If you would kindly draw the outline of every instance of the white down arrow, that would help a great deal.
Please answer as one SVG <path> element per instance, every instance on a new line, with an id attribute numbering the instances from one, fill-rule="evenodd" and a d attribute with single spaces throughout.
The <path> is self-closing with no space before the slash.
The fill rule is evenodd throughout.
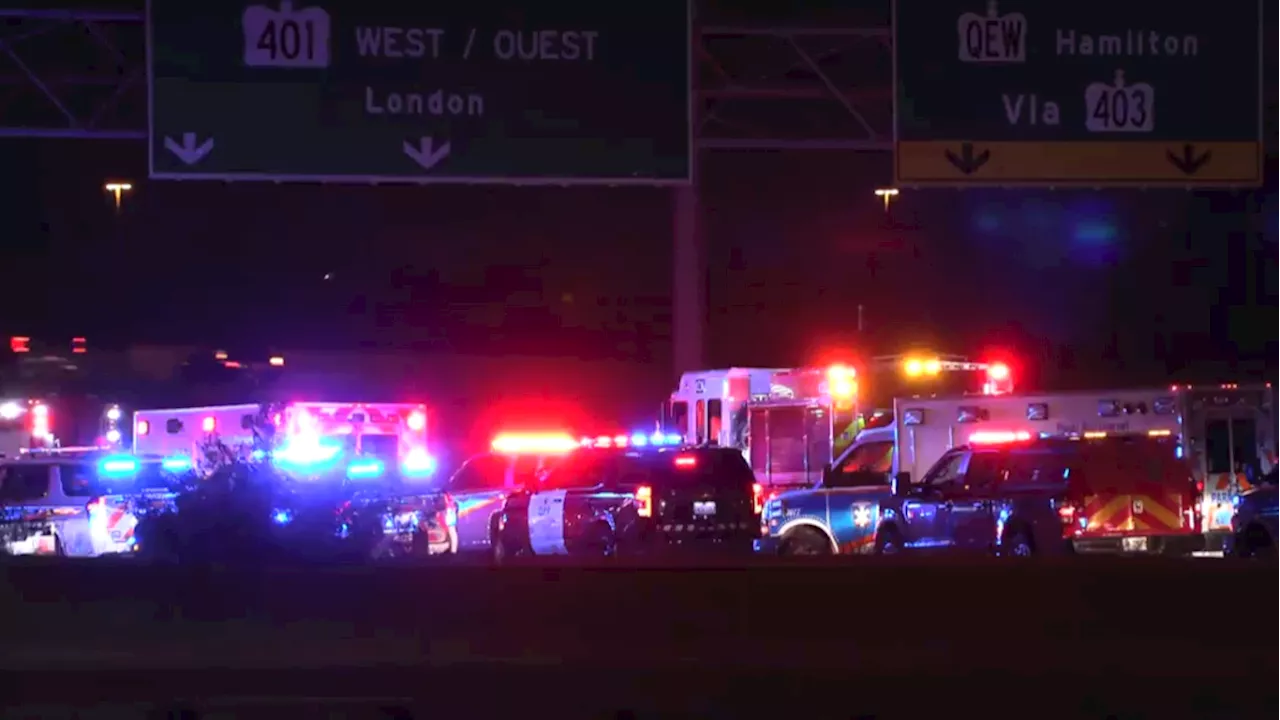
<path id="1" fill-rule="evenodd" d="M 408 141 L 403 142 L 403 149 L 405 153 L 425 170 L 430 170 L 451 153 L 451 143 L 447 141 L 435 148 L 432 136 L 423 136 L 416 147 Z"/>
<path id="2" fill-rule="evenodd" d="M 214 148 L 214 140 L 212 136 L 203 142 L 197 145 L 195 132 L 188 132 L 182 134 L 182 144 L 177 143 L 169 136 L 164 137 L 164 146 L 186 165 L 191 165 L 197 162 L 207 155 Z"/>

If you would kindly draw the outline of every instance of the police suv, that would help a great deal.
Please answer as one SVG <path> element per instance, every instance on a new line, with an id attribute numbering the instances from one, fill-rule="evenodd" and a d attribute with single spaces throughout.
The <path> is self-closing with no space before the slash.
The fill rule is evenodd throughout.
<path id="1" fill-rule="evenodd" d="M 97 447 L 70 447 L 24 452 L 15 458 L 0 460 L 0 514 L 4 528 L 0 551 L 7 554 L 88 557 L 133 552 L 136 548 L 134 532 L 141 514 L 171 509 L 175 498 L 171 476 L 189 470 L 189 464 L 177 465 L 175 460 L 124 454 Z"/>
<path id="2" fill-rule="evenodd" d="M 613 440 L 572 452 L 549 469 L 537 484 L 510 494 L 491 522 L 491 552 L 496 563 L 520 555 L 606 557 L 618 554 L 640 555 L 676 549 L 710 548 L 749 553 L 759 532 L 763 493 L 739 450 L 713 447 L 637 447 L 632 443 Z"/>

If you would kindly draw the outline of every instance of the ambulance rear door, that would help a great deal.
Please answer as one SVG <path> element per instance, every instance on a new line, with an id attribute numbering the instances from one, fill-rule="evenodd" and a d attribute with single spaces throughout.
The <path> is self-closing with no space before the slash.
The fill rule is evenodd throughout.
<path id="1" fill-rule="evenodd" d="M 775 401 L 751 406 L 749 420 L 750 438 L 748 460 L 758 483 L 771 487 L 794 487 L 815 485 L 821 481 L 823 473 L 832 460 L 832 429 L 829 408 L 821 403 L 810 401 L 798 401 L 786 402 Z"/>
<path id="2" fill-rule="evenodd" d="M 1245 387 L 1230 384 L 1212 388 L 1190 388 L 1183 390 L 1183 400 L 1187 416 L 1188 454 L 1195 478 L 1204 484 L 1203 507 L 1203 531 L 1229 531 L 1234 498 L 1262 478 L 1262 450 L 1274 449 L 1273 404 L 1271 389 L 1263 386 Z"/>

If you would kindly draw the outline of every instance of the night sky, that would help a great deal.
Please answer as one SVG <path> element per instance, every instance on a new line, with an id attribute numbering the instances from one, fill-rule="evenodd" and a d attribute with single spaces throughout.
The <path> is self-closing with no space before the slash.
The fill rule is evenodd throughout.
<path id="1" fill-rule="evenodd" d="M 510 353 L 616 358 L 670 370 L 671 191 L 627 188 L 379 187 L 148 182 L 145 144 L 137 141 L 0 140 L 2 246 L 7 296 L 0 323 L 10 334 L 89 335 L 97 342 L 236 342 L 339 349 L 374 346 L 496 355 Z M 1272 154 L 1265 191 L 904 191 L 888 214 L 872 192 L 891 181 L 890 154 L 704 152 L 700 169 L 708 242 L 711 365 L 796 364 L 834 346 L 855 344 L 869 353 L 889 353 L 914 344 L 976 355 L 995 347 L 1015 350 L 1041 386 L 1090 385 L 1177 376 L 1275 375 L 1277 311 L 1276 178 Z M 118 214 L 101 184 L 111 178 L 128 179 L 135 187 Z M 858 304 L 865 306 L 866 336 L 853 332 Z"/>

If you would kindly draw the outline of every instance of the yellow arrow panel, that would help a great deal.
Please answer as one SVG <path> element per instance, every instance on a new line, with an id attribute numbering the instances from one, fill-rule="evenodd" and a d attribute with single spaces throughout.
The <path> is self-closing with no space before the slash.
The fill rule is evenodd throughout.
<path id="1" fill-rule="evenodd" d="M 1261 183 L 1263 155 L 1257 142 L 1160 142 L 1146 141 L 1098 142 L 990 142 L 957 140 L 953 141 L 898 141 L 895 162 L 897 185 L 918 185 L 1021 184 L 1038 185 L 1256 185 Z"/>

